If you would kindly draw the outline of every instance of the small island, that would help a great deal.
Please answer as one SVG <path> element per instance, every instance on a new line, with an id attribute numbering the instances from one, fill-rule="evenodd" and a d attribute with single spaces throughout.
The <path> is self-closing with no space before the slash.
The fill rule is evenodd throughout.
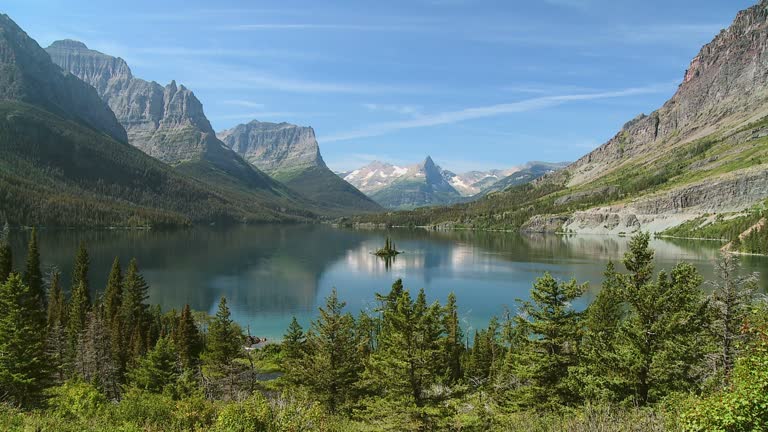
<path id="1" fill-rule="evenodd" d="M 385 241 L 385 244 L 383 248 L 377 250 L 374 255 L 384 258 L 392 258 L 398 255 L 403 252 L 397 250 L 394 243 L 388 236 Z"/>

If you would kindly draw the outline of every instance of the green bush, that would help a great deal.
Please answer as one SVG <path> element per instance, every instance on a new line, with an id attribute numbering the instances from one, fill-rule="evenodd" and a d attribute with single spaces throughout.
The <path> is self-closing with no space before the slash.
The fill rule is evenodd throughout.
<path id="1" fill-rule="evenodd" d="M 262 431 L 268 430 L 272 422 L 272 414 L 269 403 L 262 395 L 258 393 L 241 402 L 236 402 L 230 403 L 224 406 L 219 413 L 215 425 L 215 431 L 220 432 L 239 432 Z"/>
<path id="2" fill-rule="evenodd" d="M 55 415 L 59 416 L 66 419 L 79 420 L 89 419 L 103 415 L 105 413 L 108 403 L 105 397 L 91 384 L 77 381 L 71 381 L 50 390 L 49 406 Z"/>

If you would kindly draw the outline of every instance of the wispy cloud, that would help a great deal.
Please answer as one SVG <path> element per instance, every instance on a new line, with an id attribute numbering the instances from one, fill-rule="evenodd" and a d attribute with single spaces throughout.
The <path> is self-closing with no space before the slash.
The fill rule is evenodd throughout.
<path id="1" fill-rule="evenodd" d="M 199 74 L 195 82 L 191 83 L 195 88 L 245 90 L 251 89 L 262 90 L 272 90 L 295 93 L 322 94 L 356 94 L 421 93 L 430 92 L 429 88 L 425 86 L 399 84 L 393 85 L 377 83 L 345 82 L 324 81 L 282 77 L 266 72 L 238 67 L 231 67 L 213 63 L 205 64 L 198 63 L 196 67 Z"/>
<path id="2" fill-rule="evenodd" d="M 506 114 L 520 113 L 552 107 L 571 102 L 586 101 L 616 98 L 668 91 L 673 87 L 668 83 L 644 87 L 630 88 L 621 90 L 592 93 L 568 94 L 538 97 L 515 102 L 479 107 L 467 108 L 462 110 L 423 115 L 415 119 L 373 124 L 354 130 L 322 137 L 322 142 L 330 142 L 356 139 L 382 135 L 401 130 L 442 125 Z"/>
<path id="3" fill-rule="evenodd" d="M 231 105 L 244 107 L 256 109 L 264 109 L 265 105 L 260 103 L 256 103 L 251 101 L 245 100 L 225 100 L 221 102 L 227 105 Z"/>
<path id="4" fill-rule="evenodd" d="M 301 115 L 306 115 L 307 113 L 271 111 L 259 111 L 257 112 L 251 112 L 210 116 L 211 119 L 222 120 L 256 120 L 266 118 L 278 118 L 295 117 Z"/>
<path id="5" fill-rule="evenodd" d="M 367 110 L 375 112 L 387 112 L 394 113 L 406 116 L 411 116 L 413 117 L 421 115 L 422 111 L 422 107 L 414 105 L 385 104 L 372 103 L 366 103 L 362 105 Z"/>
<path id="6" fill-rule="evenodd" d="M 426 27 L 417 25 L 391 25 L 369 24 L 344 24 L 304 23 L 252 23 L 248 24 L 231 24 L 212 27 L 216 30 L 229 31 L 293 31 L 304 30 L 327 31 L 344 31 L 367 32 L 420 32 L 428 30 Z"/>

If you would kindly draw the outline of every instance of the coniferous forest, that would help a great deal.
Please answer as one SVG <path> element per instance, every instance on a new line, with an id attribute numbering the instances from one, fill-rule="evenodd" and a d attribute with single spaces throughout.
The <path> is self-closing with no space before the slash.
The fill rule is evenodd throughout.
<path id="1" fill-rule="evenodd" d="M 768 419 L 768 305 L 756 291 L 755 275 L 741 275 L 737 258 L 727 254 L 717 262 L 717 280 L 704 281 L 693 266 L 683 262 L 668 271 L 654 269 L 648 233 L 635 236 L 620 263 L 607 265 L 599 294 L 586 310 L 575 310 L 571 304 L 585 293 L 587 285 L 543 275 L 533 284 L 529 301 L 521 301 L 479 331 L 466 335 L 459 321 L 460 300 L 451 294 L 444 302 L 429 302 L 424 291 L 410 292 L 400 279 L 376 297 L 377 309 L 352 316 L 334 290 L 308 329 L 293 320 L 280 344 L 246 347 L 251 338 L 233 321 L 225 298 L 221 299 L 214 317 L 185 308 L 168 311 L 147 304 L 148 288 L 137 262 L 115 259 L 102 294 L 91 298 L 88 251 L 82 243 L 74 255 L 72 281 L 63 281 L 58 270 L 42 271 L 36 231 L 31 230 L 23 268 L 15 268 L 5 228 L 0 248 L 0 427 L 4 430 L 68 431 L 312 431 L 384 430 L 403 431 L 628 430 L 744 431 L 762 430 Z"/>

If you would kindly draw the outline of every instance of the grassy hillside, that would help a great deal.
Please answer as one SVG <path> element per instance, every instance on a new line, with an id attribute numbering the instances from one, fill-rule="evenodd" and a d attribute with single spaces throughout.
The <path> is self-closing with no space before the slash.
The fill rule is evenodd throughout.
<path id="1" fill-rule="evenodd" d="M 309 205 L 312 210 L 320 214 L 334 216 L 376 212 L 383 210 L 380 206 L 354 187 L 325 167 L 317 166 L 310 168 L 287 172 L 273 173 L 274 178 L 283 183 L 290 189 L 313 201 Z"/>

